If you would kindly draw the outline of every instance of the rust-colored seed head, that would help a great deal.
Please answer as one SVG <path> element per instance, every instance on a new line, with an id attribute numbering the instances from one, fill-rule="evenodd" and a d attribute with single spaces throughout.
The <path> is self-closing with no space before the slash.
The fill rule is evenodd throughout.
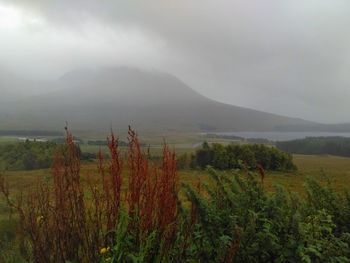
<path id="1" fill-rule="evenodd" d="M 265 173 L 263 168 L 260 164 L 256 164 L 256 165 L 258 169 L 259 175 L 260 173 L 262 184 L 264 181 Z"/>

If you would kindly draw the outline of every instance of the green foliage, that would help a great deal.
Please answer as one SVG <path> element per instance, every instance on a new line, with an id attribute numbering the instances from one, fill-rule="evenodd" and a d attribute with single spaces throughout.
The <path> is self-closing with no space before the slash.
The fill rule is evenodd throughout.
<path id="1" fill-rule="evenodd" d="M 276 147 L 284 151 L 296 154 L 327 154 L 341 156 L 350 157 L 350 138 L 342 137 L 307 137 L 309 138 L 287 141 L 276 142 Z"/>
<path id="2" fill-rule="evenodd" d="M 183 154 L 179 156 L 177 162 L 178 160 L 178 169 L 185 169 L 190 167 L 191 165 L 191 155 L 190 155 L 186 153 Z"/>
<path id="3" fill-rule="evenodd" d="M 160 235 L 154 230 L 141 234 L 137 213 L 132 217 L 122 208 L 116 228 L 106 234 L 106 247 L 103 253 L 99 252 L 102 262 L 137 262 L 280 262 L 350 262 L 350 194 L 346 189 L 343 195 L 337 193 L 328 185 L 322 186 L 314 180 L 308 179 L 305 185 L 305 198 L 299 199 L 297 194 L 288 192 L 280 185 L 275 186 L 276 191 L 272 194 L 265 191 L 263 184 L 257 174 L 250 172 L 246 175 L 236 173 L 220 172 L 208 167 L 211 179 L 210 183 L 193 187 L 187 184 L 182 184 L 185 195 L 190 206 L 181 207 L 175 223 L 177 227 L 169 244 L 164 241 L 167 231 Z M 23 262 L 21 258 L 16 254 L 11 246 L 16 246 L 14 231 L 16 221 L 2 220 L 0 224 L 0 262 Z"/>
<path id="4" fill-rule="evenodd" d="M 8 170 L 29 170 L 45 168 L 49 168 L 52 162 L 54 154 L 57 148 L 57 144 L 52 142 L 38 142 L 27 141 L 14 144 L 0 145 L 0 159 L 1 169 Z"/>
<path id="5" fill-rule="evenodd" d="M 19 254 L 16 250 L 17 248 L 18 250 L 18 242 L 17 242 L 15 233 L 18 225 L 18 221 L 17 220 L 12 218 L 13 219 L 4 219 L 0 220 L 0 262 L 9 263 L 17 263 L 26 262 Z"/>
<path id="6" fill-rule="evenodd" d="M 106 145 L 108 145 L 108 141 L 106 140 L 90 140 L 86 143 L 89 145 L 108 146 Z M 118 144 L 120 145 L 118 146 L 125 147 L 129 146 L 129 143 L 121 140 L 119 140 Z M 140 144 L 141 146 L 145 146 L 145 144 Z"/>
<path id="7" fill-rule="evenodd" d="M 217 138 L 231 140 L 242 141 L 254 144 L 258 144 L 273 145 L 276 143 L 274 142 L 264 138 L 246 138 L 234 135 L 221 134 L 209 133 L 208 133 L 204 136 L 207 138 Z"/>
<path id="8" fill-rule="evenodd" d="M 296 170 L 296 167 L 293 162 L 292 155 L 282 152 L 276 148 L 260 144 L 230 145 L 226 146 L 216 143 L 212 144 L 211 148 L 207 143 L 204 143 L 202 148 L 197 150 L 194 155 L 192 155 L 189 161 L 187 156 L 179 156 L 179 168 L 194 168 L 198 167 L 203 169 L 208 165 L 220 170 L 233 169 L 238 169 L 242 168 L 242 164 L 250 169 L 255 169 L 257 164 L 259 164 L 266 170 L 272 170 L 285 171 Z"/>
<path id="9" fill-rule="evenodd" d="M 269 195 L 265 192 L 262 184 L 256 179 L 254 174 L 250 173 L 246 176 L 219 173 L 212 169 L 209 169 L 213 183 L 204 186 L 205 194 L 201 195 L 194 189 L 188 185 L 184 185 L 185 192 L 188 199 L 193 204 L 196 216 L 196 224 L 192 225 L 191 237 L 186 239 L 188 243 L 187 257 L 191 258 L 190 262 L 218 262 L 227 259 L 233 244 L 238 246 L 229 262 L 350 262 L 349 208 L 349 199 L 347 194 L 345 198 L 337 194 L 329 187 L 323 187 L 311 179 L 306 185 L 307 197 L 305 201 L 299 200 L 296 195 L 285 191 L 282 186 L 276 186 L 275 194 Z"/>
<path id="10" fill-rule="evenodd" d="M 66 146 L 53 142 L 42 142 L 28 141 L 20 142 L 16 144 L 12 144 L 0 145 L 0 170 L 6 170 L 10 171 L 21 170 L 33 170 L 37 169 L 50 168 L 56 151 L 61 148 Z M 86 161 L 90 161 L 93 159 L 97 159 L 97 154 L 85 152 L 82 152 L 78 144 L 77 146 L 77 150 L 79 153 L 81 160 Z"/>
<path id="11" fill-rule="evenodd" d="M 66 189 L 84 189 L 82 185 L 71 185 L 81 180 L 71 180 L 60 187 L 66 191 L 57 191 L 63 196 L 52 200 L 65 200 L 74 197 L 70 202 L 66 202 L 69 220 L 57 230 L 57 208 L 50 216 L 39 217 L 54 206 L 49 196 L 43 191 L 37 191 L 38 195 L 25 201 L 29 209 L 36 204 L 42 205 L 36 213 L 29 213 L 30 226 L 43 232 L 30 232 L 30 228 L 24 229 L 29 233 L 39 233 L 44 240 L 52 240 L 51 244 L 60 243 L 51 237 L 61 237 L 64 226 L 73 226 L 65 232 L 68 238 L 63 243 L 71 241 L 74 226 L 80 226 L 82 235 L 89 238 L 84 242 L 79 239 L 72 244 L 80 256 L 90 251 L 96 260 L 90 262 L 235 262 L 350 262 L 350 194 L 346 189 L 343 195 L 335 192 L 329 185 L 323 186 L 313 180 L 308 179 L 305 186 L 305 199 L 299 199 L 297 195 L 284 190 L 282 186 L 276 185 L 274 193 L 265 192 L 263 178 L 252 172 L 243 175 L 234 170 L 230 173 L 217 171 L 207 167 L 211 180 L 208 184 L 199 184 L 196 188 L 185 183 L 182 188 L 187 202 L 181 206 L 177 196 L 177 187 L 167 188 L 165 183 L 171 186 L 176 178 L 174 154 L 170 162 L 163 158 L 163 177 L 154 177 L 151 181 L 148 173 L 144 178 L 139 171 L 148 171 L 147 155 L 130 155 L 138 168 L 130 171 L 136 183 L 130 184 L 124 200 L 116 208 L 108 205 L 119 200 L 121 187 L 116 198 L 108 194 L 117 189 L 116 185 L 118 172 L 115 167 L 122 171 L 117 154 L 112 159 L 118 161 L 118 166 L 108 166 L 111 175 L 104 177 L 105 168 L 101 165 L 102 187 L 99 180 L 90 185 L 91 194 L 82 203 L 84 191 L 71 195 Z M 261 145 L 225 146 L 218 144 L 204 144 L 202 149 L 198 150 L 195 155 L 181 157 L 185 165 L 206 165 L 204 160 L 220 169 L 233 169 L 241 167 L 243 163 L 252 168 L 257 162 L 269 169 L 289 169 L 294 166 L 290 155 L 282 153 L 274 148 Z M 16 239 L 17 220 L 1 219 L 0 224 L 0 262 L 23 262 L 18 253 L 14 253 L 14 248 L 20 243 Z M 16 145 L 28 166 L 36 163 L 36 152 L 41 152 L 43 143 L 26 142 Z M 73 148 L 69 152 L 77 157 L 81 156 L 79 147 Z M 166 207 L 170 205 L 169 200 L 173 200 L 174 209 L 169 212 Z M 104 226 L 109 218 L 113 218 L 111 228 Z M 138 193 L 139 199 L 131 199 L 131 193 Z M 79 209 L 69 208 L 69 204 L 79 204 Z M 167 215 L 170 219 L 167 224 L 160 224 Z M 142 193 L 136 188 L 141 182 L 144 187 Z M 76 215 L 85 208 L 90 209 L 88 213 Z M 88 223 L 77 224 L 84 217 Z M 47 189 L 47 194 L 55 192 L 45 187 L 40 189 Z M 0 202 L 0 212 L 6 209 Z M 63 175 L 58 172 L 55 182 Z M 134 202 L 133 210 L 129 210 L 131 202 Z M 4 193 L 6 198 L 6 189 L 2 183 Z M 168 177 L 171 171 L 175 177 Z M 72 166 L 67 171 L 75 171 Z M 203 159 L 197 162 L 198 155 Z M 85 249 L 91 243 L 91 249 Z M 45 241 L 41 245 L 49 243 Z"/>
<path id="12" fill-rule="evenodd" d="M 120 219 L 116 229 L 107 233 L 108 237 L 113 239 L 113 245 L 102 250 L 101 251 L 103 262 L 137 263 L 148 262 L 169 262 L 171 255 L 163 253 L 166 246 L 164 240 L 165 233 L 161 236 L 157 235 L 157 230 L 150 232 L 145 235 L 141 234 L 139 222 L 136 218 L 132 218 L 123 211 L 120 216 Z M 175 242 L 172 244 L 179 244 Z"/>

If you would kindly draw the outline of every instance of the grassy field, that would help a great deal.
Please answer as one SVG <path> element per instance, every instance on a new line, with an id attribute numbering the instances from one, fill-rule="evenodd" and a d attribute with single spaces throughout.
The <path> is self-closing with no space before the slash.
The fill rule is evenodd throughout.
<path id="1" fill-rule="evenodd" d="M 264 187 L 269 191 L 273 191 L 273 187 L 276 183 L 284 185 L 288 189 L 295 192 L 303 192 L 303 185 L 307 177 L 311 177 L 323 183 L 330 181 L 332 186 L 338 191 L 342 191 L 344 187 L 350 187 L 350 158 L 331 156 L 297 155 L 293 155 L 294 163 L 298 166 L 297 172 L 273 172 L 267 171 L 266 174 Z M 44 180 L 50 180 L 50 169 L 40 169 L 42 170 L 6 172 L 5 175 L 11 185 L 11 188 L 16 192 L 22 189 L 23 190 L 33 185 L 38 178 L 44 178 Z M 186 170 L 184 171 L 179 171 L 180 180 L 183 182 L 196 183 L 199 177 L 203 181 L 208 181 L 208 175 L 205 171 L 191 170 Z M 88 163 L 82 165 L 81 173 L 84 179 L 88 175 L 92 176 L 96 174 L 96 163 Z M 153 149 L 154 153 L 158 153 L 161 149 Z"/>
<path id="2" fill-rule="evenodd" d="M 294 172 L 266 172 L 264 184 L 265 189 L 270 193 L 274 190 L 273 186 L 277 183 L 285 186 L 285 188 L 293 192 L 297 192 L 303 197 L 303 186 L 307 177 L 311 177 L 325 184 L 330 181 L 332 186 L 341 193 L 344 187 L 350 188 L 350 158 L 337 157 L 333 156 L 322 156 L 294 155 L 294 162 L 298 167 L 298 171 Z M 42 170 L 26 171 L 6 172 L 5 176 L 10 185 L 13 197 L 18 194 L 23 190 L 24 192 L 29 188 L 35 185 L 38 178 L 45 181 L 51 181 L 50 169 L 40 169 Z M 17 216 L 11 213 L 11 211 L 7 206 L 2 196 L 0 196 L 0 233 L 10 233 L 15 229 Z M 184 170 L 186 171 L 179 171 L 180 181 L 189 183 L 195 185 L 199 179 L 203 182 L 209 182 L 209 175 L 204 171 Z M 8 253 L 5 257 L 11 260 L 7 262 L 21 262 L 18 253 L 18 248 L 16 248 L 16 243 L 5 243 L 8 247 L 0 251 Z M 81 168 L 81 173 L 83 181 L 89 176 L 96 176 L 96 163 L 84 163 Z M 124 186 L 126 188 L 128 171 L 123 172 L 124 178 Z M 180 198 L 184 199 L 183 195 L 180 191 Z M 186 207 L 188 202 L 183 202 Z M 241 176 L 245 176 L 243 171 Z"/>
<path id="3" fill-rule="evenodd" d="M 298 167 L 298 171 L 289 173 L 271 172 L 267 172 L 267 175 L 265 179 L 265 187 L 271 192 L 275 183 L 281 184 L 291 191 L 296 192 L 303 193 L 303 185 L 307 177 L 313 178 L 325 184 L 330 181 L 332 186 L 338 191 L 342 192 L 345 186 L 346 187 L 350 188 L 350 158 L 331 156 L 299 155 L 293 155 L 294 162 Z"/>
<path id="4" fill-rule="evenodd" d="M 307 177 L 311 177 L 325 184 L 330 181 L 332 186 L 341 193 L 345 187 L 350 188 L 350 158 L 331 156 L 297 155 L 293 155 L 294 161 L 298 168 L 297 172 L 273 172 L 267 171 L 266 173 L 264 185 L 268 192 L 273 192 L 275 184 L 281 184 L 287 189 L 293 192 L 297 192 L 303 195 L 303 186 Z M 50 169 L 40 169 L 42 170 L 24 171 L 6 172 L 5 176 L 9 182 L 12 190 L 14 194 L 18 194 L 21 191 L 27 189 L 35 184 L 38 178 L 45 180 L 51 180 L 50 173 Z M 196 184 L 199 178 L 203 182 L 208 181 L 209 175 L 204 171 L 194 170 L 185 170 L 183 171 L 179 171 L 180 181 L 192 184 Z M 82 164 L 81 174 L 83 178 L 96 175 L 96 164 L 94 163 Z M 8 211 L 2 197 L 0 197 L 0 218 L 3 218 L 8 215 Z M 152 149 L 155 155 L 162 149 Z M 127 178 L 124 178 L 124 182 L 127 182 Z"/>
<path id="5" fill-rule="evenodd" d="M 5 136 L 0 136 L 0 145 L 3 144 L 15 143 L 19 141 L 18 140 L 17 137 Z"/>

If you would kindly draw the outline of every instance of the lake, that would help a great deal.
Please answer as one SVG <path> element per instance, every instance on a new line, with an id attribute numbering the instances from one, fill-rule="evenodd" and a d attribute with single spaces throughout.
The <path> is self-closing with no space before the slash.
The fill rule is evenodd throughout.
<path id="1" fill-rule="evenodd" d="M 210 133 L 213 134 L 231 136 L 237 136 L 245 138 L 262 138 L 274 141 L 283 141 L 297 139 L 302 139 L 308 137 L 330 137 L 337 136 L 346 137 L 350 137 L 350 132 L 345 133 L 329 132 L 277 132 L 271 131 L 273 132 L 216 132 Z"/>

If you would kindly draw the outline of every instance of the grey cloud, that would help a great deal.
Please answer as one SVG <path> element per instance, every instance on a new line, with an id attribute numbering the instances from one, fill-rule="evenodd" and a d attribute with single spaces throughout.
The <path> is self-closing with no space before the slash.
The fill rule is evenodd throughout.
<path id="1" fill-rule="evenodd" d="M 12 52 L 18 54 L 10 56 L 0 53 L 7 65 L 37 76 L 46 76 L 57 77 L 65 71 L 79 67 L 124 64 L 157 69 L 175 74 L 204 95 L 228 103 L 276 113 L 324 122 L 349 122 L 350 80 L 347 73 L 347 69 L 350 63 L 350 18 L 347 13 L 350 8 L 350 3 L 346 1 L 291 0 L 287 1 L 269 0 L 265 1 L 253 0 L 195 0 L 165 1 L 109 0 L 39 1 L 0 0 L 0 4 L 14 4 L 29 12 L 42 16 L 47 24 L 42 28 L 30 30 L 26 29 L 18 35 L 8 35 L 5 41 L 0 42 L 0 47 L 5 53 Z"/>

